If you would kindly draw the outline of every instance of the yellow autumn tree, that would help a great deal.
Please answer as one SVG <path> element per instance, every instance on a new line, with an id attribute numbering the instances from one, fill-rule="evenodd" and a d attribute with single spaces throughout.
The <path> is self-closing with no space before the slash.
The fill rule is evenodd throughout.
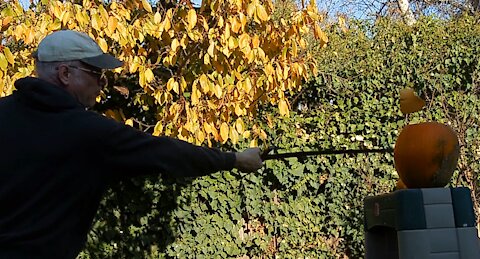
<path id="1" fill-rule="evenodd" d="M 124 67 L 116 69 L 111 77 L 117 82 L 107 90 L 116 89 L 125 95 L 127 105 L 146 112 L 153 118 L 153 134 L 174 136 L 197 144 L 230 141 L 234 144 L 242 138 L 249 138 L 255 146 L 257 138 L 266 138 L 265 132 L 255 125 L 251 130 L 246 129 L 246 122 L 253 119 L 258 105 L 265 104 L 277 105 L 281 115 L 289 115 L 289 105 L 285 93 L 298 91 L 303 81 L 316 71 L 316 62 L 307 50 L 306 36 L 313 34 L 322 45 L 327 44 L 327 38 L 320 28 L 321 17 L 313 0 L 305 8 L 278 20 L 271 19 L 273 5 L 271 0 L 204 0 L 199 8 L 193 8 L 189 1 L 176 4 L 151 6 L 147 0 L 132 0 L 104 2 L 97 0 L 69 1 L 56 1 L 42 0 L 24 10 L 17 0 L 8 0 L 0 5 L 0 96 L 12 94 L 14 81 L 19 78 L 32 75 L 33 63 L 30 54 L 41 40 L 52 31 L 63 29 L 72 29 L 86 32 L 96 40 L 104 51 L 111 52 L 125 62 Z M 130 124 L 147 124 L 145 117 L 130 117 L 123 112 L 124 106 L 106 110 L 107 115 Z M 98 101 L 105 101 L 109 94 L 105 93 Z"/>

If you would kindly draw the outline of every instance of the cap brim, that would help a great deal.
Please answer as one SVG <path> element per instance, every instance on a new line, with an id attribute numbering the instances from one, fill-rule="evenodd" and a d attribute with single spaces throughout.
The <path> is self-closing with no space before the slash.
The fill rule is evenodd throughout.
<path id="1" fill-rule="evenodd" d="M 97 56 L 88 58 L 84 58 L 80 60 L 89 65 L 102 69 L 112 69 L 123 66 L 123 62 L 109 54 L 104 54 Z"/>

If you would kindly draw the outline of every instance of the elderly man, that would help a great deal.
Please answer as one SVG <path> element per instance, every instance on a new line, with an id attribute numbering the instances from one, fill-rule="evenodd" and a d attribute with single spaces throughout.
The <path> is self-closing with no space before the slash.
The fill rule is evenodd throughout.
<path id="1" fill-rule="evenodd" d="M 262 166 L 259 148 L 251 148 L 241 152 L 224 152 L 214 149 L 192 145 L 186 142 L 167 137 L 154 137 L 85 109 L 94 105 L 97 96 L 106 82 L 102 74 L 102 69 L 114 69 L 123 63 L 111 55 L 103 53 L 97 44 L 88 35 L 78 32 L 65 30 L 55 32 L 43 39 L 35 53 L 37 78 L 28 77 L 15 81 L 16 91 L 10 96 L 0 99 L 0 258 L 75 258 L 82 249 L 103 193 L 110 183 L 124 177 L 161 173 L 175 177 L 191 177 L 207 175 L 218 171 L 236 168 L 243 171 L 255 171 Z"/>

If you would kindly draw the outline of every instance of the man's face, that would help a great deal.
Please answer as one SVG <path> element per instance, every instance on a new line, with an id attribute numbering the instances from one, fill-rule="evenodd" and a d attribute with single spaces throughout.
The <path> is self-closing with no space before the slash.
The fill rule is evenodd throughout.
<path id="1" fill-rule="evenodd" d="M 103 75 L 102 70 L 88 65 L 79 61 L 68 64 L 63 64 L 60 66 L 65 66 L 65 69 L 68 69 L 69 76 L 68 79 L 68 85 L 64 88 L 69 92 L 83 105 L 87 107 L 91 107 L 95 105 L 96 101 L 96 97 L 100 94 L 101 89 L 105 86 L 107 82 L 105 77 Z"/>

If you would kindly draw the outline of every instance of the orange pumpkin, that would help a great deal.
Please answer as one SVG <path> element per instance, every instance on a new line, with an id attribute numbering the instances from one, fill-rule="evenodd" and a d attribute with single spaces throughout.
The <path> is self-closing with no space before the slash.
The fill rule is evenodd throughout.
<path id="1" fill-rule="evenodd" d="M 405 126 L 401 132 L 396 142 L 394 150 L 394 164 L 401 180 L 407 188 L 419 188 L 442 187 L 449 183 L 452 175 L 457 165 L 459 154 L 459 143 L 456 133 L 447 125 L 436 122 L 427 122 L 423 123 L 415 124 Z"/>
<path id="2" fill-rule="evenodd" d="M 396 190 L 406 189 L 407 187 L 400 178 L 399 180 L 398 178 L 396 185 Z"/>

